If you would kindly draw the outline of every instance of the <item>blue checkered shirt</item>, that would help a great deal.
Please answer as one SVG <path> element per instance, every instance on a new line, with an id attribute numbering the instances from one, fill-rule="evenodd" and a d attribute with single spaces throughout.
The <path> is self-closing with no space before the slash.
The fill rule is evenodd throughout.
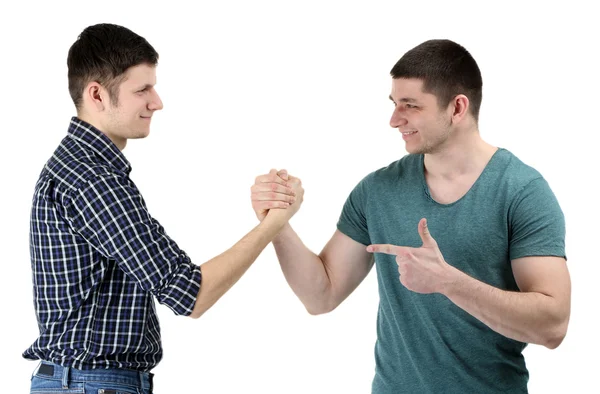
<path id="1" fill-rule="evenodd" d="M 149 371 L 162 359 L 162 351 L 159 324 L 155 309 L 154 298 L 178 315 L 188 315 L 192 312 L 201 281 L 201 271 L 165 232 L 163 228 L 149 213 L 141 194 L 129 177 L 131 166 L 119 149 L 105 135 L 88 123 L 73 116 L 69 126 L 68 133 L 45 166 L 35 187 L 30 220 L 30 247 L 34 301 L 40 336 L 22 355 L 28 359 L 39 359 L 78 369 L 121 368 Z"/>

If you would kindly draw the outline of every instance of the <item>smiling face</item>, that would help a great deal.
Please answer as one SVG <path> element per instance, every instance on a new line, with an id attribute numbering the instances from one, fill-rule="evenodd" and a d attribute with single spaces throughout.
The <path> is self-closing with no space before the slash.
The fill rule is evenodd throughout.
<path id="1" fill-rule="evenodd" d="M 127 139 L 143 138 L 149 135 L 151 118 L 154 112 L 163 108 L 163 104 L 154 87 L 156 83 L 156 67 L 143 64 L 129 68 L 126 72 L 125 77 L 118 89 L 118 99 L 115 104 L 109 99 L 102 116 L 103 132 L 118 146 L 124 145 Z"/>
<path id="2" fill-rule="evenodd" d="M 390 126 L 399 130 L 406 144 L 406 152 L 413 154 L 428 154 L 440 152 L 447 145 L 452 132 L 452 108 L 439 108 L 437 99 L 435 95 L 423 92 L 423 80 L 413 78 L 409 79 L 399 78 L 392 80 L 392 90 L 390 97 L 395 107 L 390 122 Z"/>
<path id="3" fill-rule="evenodd" d="M 88 83 L 82 99 L 83 103 L 78 115 L 83 120 L 95 126 L 107 136 L 120 150 L 124 148 L 128 139 L 144 138 L 149 135 L 151 118 L 154 112 L 163 108 L 163 104 L 154 87 L 156 83 L 156 66 L 142 64 L 129 68 L 117 81 L 113 81 L 118 87 L 103 86 L 99 82 L 95 81 Z"/>

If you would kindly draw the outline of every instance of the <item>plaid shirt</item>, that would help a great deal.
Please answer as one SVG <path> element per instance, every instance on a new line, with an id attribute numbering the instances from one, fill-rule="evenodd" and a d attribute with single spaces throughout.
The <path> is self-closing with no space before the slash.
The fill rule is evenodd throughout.
<path id="1" fill-rule="evenodd" d="M 35 187 L 30 222 L 30 251 L 33 274 L 34 304 L 41 336 L 22 355 L 28 359 L 39 359 L 78 369 L 121 368 L 149 371 L 162 359 L 161 334 L 152 296 L 179 315 L 188 315 L 192 312 L 201 281 L 201 271 L 165 232 L 162 226 L 152 218 L 139 191 L 129 178 L 130 164 L 111 140 L 87 122 L 72 117 L 67 135 L 46 164 Z"/>

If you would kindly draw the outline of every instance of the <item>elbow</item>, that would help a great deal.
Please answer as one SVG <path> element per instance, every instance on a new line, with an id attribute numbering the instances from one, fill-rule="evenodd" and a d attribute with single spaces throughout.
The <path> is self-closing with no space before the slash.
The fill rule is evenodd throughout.
<path id="1" fill-rule="evenodd" d="M 544 344 L 545 347 L 551 350 L 553 350 L 557 348 L 562 342 L 564 338 L 564 336 L 558 336 L 551 338 L 547 339 L 545 343 Z"/>
<path id="2" fill-rule="evenodd" d="M 210 305 L 206 305 L 206 304 L 197 299 L 192 311 L 190 315 L 187 315 L 193 319 L 197 319 L 201 317 L 210 307 Z"/>
<path id="3" fill-rule="evenodd" d="M 566 335 L 566 328 L 563 330 L 557 330 L 550 335 L 548 335 L 543 344 L 547 348 L 552 350 L 557 348 L 563 341 Z"/>
<path id="4" fill-rule="evenodd" d="M 204 311 L 197 311 L 195 308 L 189 316 L 191 318 L 195 320 L 199 318 L 203 315 Z"/>
<path id="5" fill-rule="evenodd" d="M 306 310 L 309 314 L 314 316 L 328 313 L 334 310 L 341 302 L 336 295 L 332 288 L 331 282 L 328 282 L 326 287 L 320 291 L 316 292 L 300 294 L 301 293 L 296 292 L 297 296 L 303 304 Z"/>
<path id="6" fill-rule="evenodd" d="M 566 336 L 568 324 L 568 319 L 565 319 L 564 321 L 554 327 L 548 332 L 543 340 L 542 344 L 549 349 L 553 350 L 557 348 L 563 341 Z"/>
<path id="7" fill-rule="evenodd" d="M 320 307 L 310 306 L 305 305 L 305 307 L 308 313 L 311 315 L 315 316 L 325 314 L 331 312 L 332 309 Z"/>
<path id="8" fill-rule="evenodd" d="M 304 306 L 309 314 L 314 316 L 328 313 L 334 310 L 339 304 L 333 302 L 328 300 L 329 301 L 313 302 L 314 303 L 303 302 Z"/>

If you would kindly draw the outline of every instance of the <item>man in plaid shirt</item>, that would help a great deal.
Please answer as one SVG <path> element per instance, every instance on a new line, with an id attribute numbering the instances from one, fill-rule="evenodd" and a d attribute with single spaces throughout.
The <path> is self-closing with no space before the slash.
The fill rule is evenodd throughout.
<path id="1" fill-rule="evenodd" d="M 265 186 L 277 182 L 276 191 L 283 197 L 269 208 L 284 208 L 259 212 L 261 223 L 227 251 L 199 266 L 195 265 L 148 212 L 143 197 L 129 177 L 131 166 L 122 152 L 128 139 L 147 137 L 152 115 L 163 107 L 155 88 L 158 53 L 144 38 L 121 26 L 104 24 L 87 27 L 68 51 L 69 90 L 77 110 L 77 116 L 71 119 L 67 134 L 44 167 L 36 185 L 32 204 L 30 228 L 30 249 L 33 274 L 34 303 L 40 332 L 39 338 L 22 354 L 26 359 L 42 360 L 32 379 L 32 391 L 103 393 L 126 391 L 152 392 L 152 369 L 162 358 L 160 331 L 153 298 L 170 308 L 175 314 L 198 318 L 232 287 L 298 209 L 302 201 L 303 190 L 298 180 L 273 171 L 263 179 Z"/>

